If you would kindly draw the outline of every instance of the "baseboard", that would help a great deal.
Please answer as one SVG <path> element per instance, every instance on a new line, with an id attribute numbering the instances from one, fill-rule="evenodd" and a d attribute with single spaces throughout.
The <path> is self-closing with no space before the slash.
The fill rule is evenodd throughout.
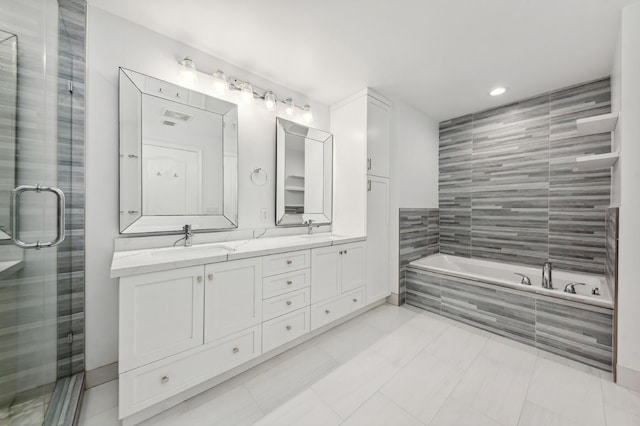
<path id="1" fill-rule="evenodd" d="M 96 368 L 85 373 L 85 385 L 87 389 L 109 382 L 118 378 L 118 363 L 116 362 L 111 364 L 110 364 Z"/>
<path id="2" fill-rule="evenodd" d="M 399 306 L 400 304 L 400 300 L 399 295 L 395 293 L 391 293 L 386 299 L 386 303 L 388 303 L 395 306 Z"/>
<path id="3" fill-rule="evenodd" d="M 621 366 L 618 362 L 617 367 L 617 384 L 637 392 L 640 392 L 640 371 L 639 371 Z"/>

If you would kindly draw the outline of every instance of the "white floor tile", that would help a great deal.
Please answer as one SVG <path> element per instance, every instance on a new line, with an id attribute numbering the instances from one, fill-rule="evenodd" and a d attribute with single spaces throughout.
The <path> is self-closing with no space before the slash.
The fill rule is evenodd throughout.
<path id="1" fill-rule="evenodd" d="M 368 324 L 384 332 L 389 332 L 401 327 L 411 319 L 418 315 L 415 311 L 405 308 L 404 306 L 400 307 L 388 304 L 384 304 L 370 311 L 369 311 L 360 317 L 359 320 Z"/>
<path id="2" fill-rule="evenodd" d="M 606 425 L 611 426 L 636 426 L 640 425 L 640 417 L 635 415 L 630 412 L 611 405 L 609 404 L 605 404 Z"/>
<path id="3" fill-rule="evenodd" d="M 89 389 L 85 391 L 82 407 L 81 408 L 80 419 L 82 419 L 95 416 L 103 412 L 110 410 L 118 405 L 118 380 L 114 380 Z"/>
<path id="4" fill-rule="evenodd" d="M 556 413 L 562 417 L 576 422 L 582 425 L 600 426 L 605 424 L 603 402 L 600 382 L 600 378 L 554 361 L 538 357 L 527 394 L 527 400 Z"/>
<path id="5" fill-rule="evenodd" d="M 623 410 L 640 417 L 640 394 L 629 389 L 625 388 L 605 379 L 601 379 L 604 403 Z"/>
<path id="6" fill-rule="evenodd" d="M 344 426 L 392 426 L 396 425 L 409 426 L 422 426 L 422 423 L 385 396 L 379 393 L 376 393 L 369 399 L 342 424 Z"/>
<path id="7" fill-rule="evenodd" d="M 375 352 L 368 350 L 336 369 L 313 385 L 312 389 L 339 415 L 344 419 L 351 415 L 358 407 L 368 399 L 386 382 L 396 373 L 399 368 Z"/>
<path id="8" fill-rule="evenodd" d="M 523 407 L 518 426 L 580 426 L 580 424 L 565 418 L 554 412 L 527 401 L 526 401 Z"/>
<path id="9" fill-rule="evenodd" d="M 429 424 L 429 426 L 459 426 L 463 425 L 484 426 L 502 426 L 501 424 L 486 416 L 470 407 L 465 403 L 458 400 L 452 397 L 450 397 L 441 408 L 434 419 Z"/>
<path id="10" fill-rule="evenodd" d="M 343 420 L 313 391 L 309 389 L 287 401 L 286 403 L 267 415 L 256 423 L 256 425 L 265 426 L 269 425 L 278 426 L 298 426 L 302 425 L 307 426 L 331 426 L 340 424 Z"/>
<path id="11" fill-rule="evenodd" d="M 428 345 L 426 350 L 441 360 L 458 368 L 465 370 L 469 367 L 477 355 L 488 340 L 486 336 L 479 334 L 455 324 L 449 327 L 437 338 L 432 343 Z"/>
<path id="12" fill-rule="evenodd" d="M 370 348 L 375 351 L 388 360 L 398 366 L 402 366 L 409 362 L 447 327 L 444 323 L 440 329 L 436 328 L 429 330 L 412 326 L 411 323 L 416 319 L 414 318 L 401 327 L 381 338 Z"/>
<path id="13" fill-rule="evenodd" d="M 342 363 L 347 362 L 366 351 L 377 342 L 385 335 L 382 331 L 362 321 L 360 321 L 347 328 L 328 334 L 320 339 L 317 346 L 325 351 L 336 360 Z"/>
<path id="14" fill-rule="evenodd" d="M 499 341 L 489 340 L 473 362 L 452 393 L 452 397 L 462 401 L 472 408 L 505 425 L 516 425 L 526 396 L 529 383 L 536 360 L 536 354 L 504 343 Z"/>
<path id="15" fill-rule="evenodd" d="M 119 426 L 120 422 L 118 419 L 118 408 L 113 408 L 94 416 L 85 418 L 79 421 L 78 426 Z"/>
<path id="16" fill-rule="evenodd" d="M 424 423 L 430 422 L 449 396 L 464 373 L 464 370 L 442 360 L 425 350 L 403 368 L 381 388 L 381 393 L 389 398 L 401 407 Z"/>
<path id="17" fill-rule="evenodd" d="M 321 349 L 316 347 L 312 347 L 291 357 L 286 357 L 272 368 L 248 380 L 244 384 L 256 401 L 263 412 L 267 413 L 307 388 L 319 379 L 327 375 L 339 365 L 337 361 Z"/>

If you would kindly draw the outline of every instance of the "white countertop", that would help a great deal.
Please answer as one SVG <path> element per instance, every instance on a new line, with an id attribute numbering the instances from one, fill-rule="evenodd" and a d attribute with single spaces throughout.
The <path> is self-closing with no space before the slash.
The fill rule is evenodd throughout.
<path id="1" fill-rule="evenodd" d="M 201 265 L 292 251 L 323 247 L 367 240 L 365 236 L 347 236 L 328 233 L 321 233 L 317 234 L 263 238 L 194 245 L 190 247 L 183 246 L 114 252 L 111 268 L 111 277 L 115 278 L 151 272 L 170 270 L 175 268 Z"/>

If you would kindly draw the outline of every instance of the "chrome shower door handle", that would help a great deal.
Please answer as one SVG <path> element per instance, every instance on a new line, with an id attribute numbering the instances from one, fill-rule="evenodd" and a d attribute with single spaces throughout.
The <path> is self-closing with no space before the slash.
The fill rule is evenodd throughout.
<path id="1" fill-rule="evenodd" d="M 16 188 L 12 191 L 11 204 L 11 229 L 12 241 L 17 246 L 26 249 L 36 249 L 54 247 L 63 242 L 65 238 L 65 195 L 61 189 L 53 187 L 43 187 L 39 185 L 23 185 Z M 37 192 L 35 193 L 49 192 L 53 193 L 57 199 L 57 230 L 56 237 L 53 241 L 43 242 L 39 241 L 33 242 L 26 242 L 21 240 L 19 235 L 20 223 L 19 217 L 20 207 L 20 197 L 25 192 Z"/>

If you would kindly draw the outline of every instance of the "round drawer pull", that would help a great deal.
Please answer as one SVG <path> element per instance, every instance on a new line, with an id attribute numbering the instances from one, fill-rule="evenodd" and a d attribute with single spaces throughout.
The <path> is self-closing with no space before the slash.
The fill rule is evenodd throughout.
<path id="1" fill-rule="evenodd" d="M 287 280 L 286 283 L 288 285 L 292 285 L 293 283 L 293 281 L 291 280 Z"/>
<path id="2" fill-rule="evenodd" d="M 291 325 L 287 325 L 286 327 L 287 331 L 289 331 L 293 328 L 292 327 Z"/>
<path id="3" fill-rule="evenodd" d="M 355 297 L 353 300 L 354 303 L 357 303 L 358 301 L 357 297 L 356 299 Z"/>
<path id="4" fill-rule="evenodd" d="M 288 260 L 286 261 L 287 265 L 291 265 L 292 263 L 292 261 L 290 260 Z"/>
<path id="5" fill-rule="evenodd" d="M 169 382 L 169 380 L 170 380 L 168 376 L 163 376 L 160 381 L 162 383 L 160 384 L 165 384 Z"/>
<path id="6" fill-rule="evenodd" d="M 197 278 L 197 282 L 200 283 L 202 283 L 203 279 L 203 278 L 202 276 L 198 276 Z"/>
<path id="7" fill-rule="evenodd" d="M 287 306 L 289 306 L 293 303 L 291 301 L 286 301 Z"/>
<path id="8" fill-rule="evenodd" d="M 343 253 L 343 251 L 339 251 L 339 254 L 342 255 Z"/>
<path id="9" fill-rule="evenodd" d="M 211 280 L 209 281 L 213 280 L 213 274 L 211 273 L 209 274 L 208 275 L 208 280 Z"/>
<path id="10" fill-rule="evenodd" d="M 329 314 L 330 312 L 330 310 L 326 309 L 325 312 L 325 314 Z"/>
<path id="11" fill-rule="evenodd" d="M 344 250 L 344 254 L 346 255 L 347 254 L 347 250 Z"/>
<path id="12" fill-rule="evenodd" d="M 239 352 L 239 348 L 238 347 L 234 347 L 232 351 L 233 351 L 234 355 L 235 354 Z"/>

